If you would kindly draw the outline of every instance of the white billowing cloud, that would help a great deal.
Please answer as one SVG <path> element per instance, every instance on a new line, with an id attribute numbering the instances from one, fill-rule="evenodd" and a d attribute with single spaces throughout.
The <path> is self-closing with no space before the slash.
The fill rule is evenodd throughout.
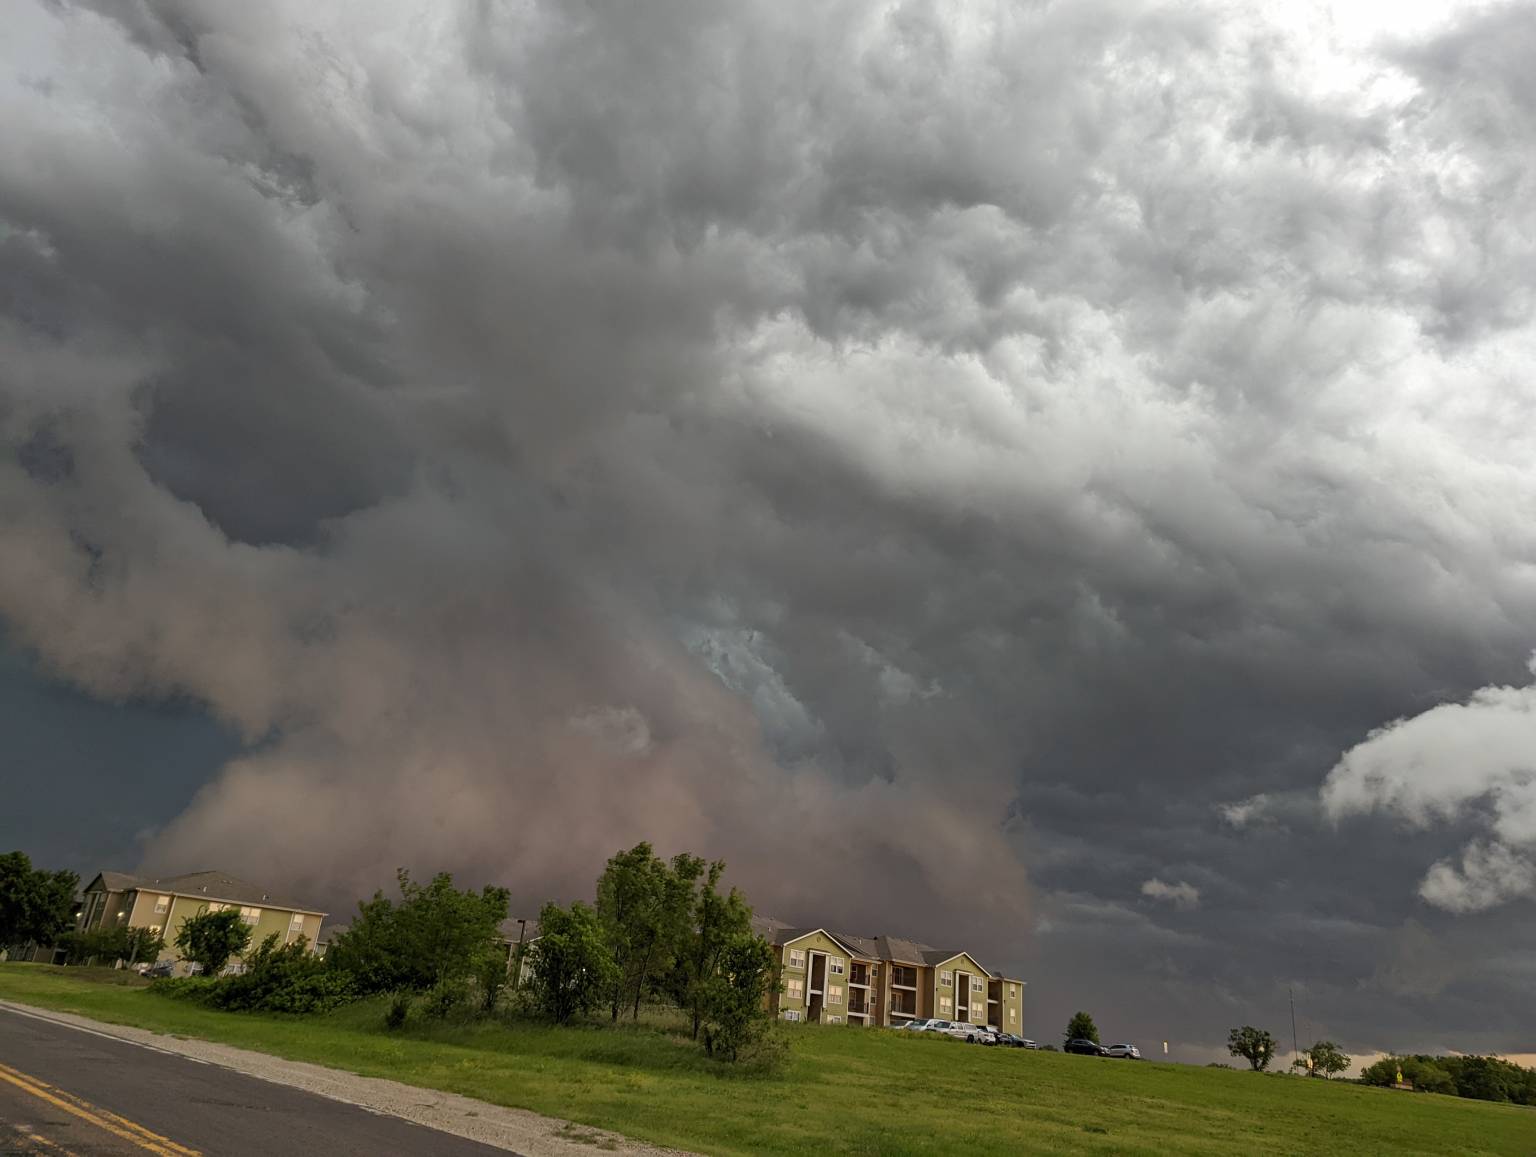
<path id="1" fill-rule="evenodd" d="M 1155 877 L 1144 882 L 1141 886 L 1141 894 L 1156 901 L 1168 903 L 1178 908 L 1187 910 L 1197 908 L 1200 902 L 1200 892 L 1198 888 L 1184 881 L 1169 883 Z"/>
<path id="2" fill-rule="evenodd" d="M 1463 851 L 1459 865 L 1449 859 L 1434 864 L 1420 885 L 1419 894 L 1431 904 L 1455 912 L 1478 911 L 1520 896 L 1536 895 L 1536 685 L 1483 687 L 1465 702 L 1440 704 L 1418 715 L 1387 724 L 1345 753 L 1328 775 L 1320 796 L 1325 810 L 1333 819 L 1380 809 L 1418 828 L 1476 813 L 1485 816 L 1491 840 L 1476 840 Z"/>

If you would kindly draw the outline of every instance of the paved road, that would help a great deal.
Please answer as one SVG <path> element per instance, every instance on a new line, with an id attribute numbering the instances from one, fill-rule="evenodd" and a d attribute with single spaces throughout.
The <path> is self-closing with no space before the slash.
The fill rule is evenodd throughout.
<path id="1" fill-rule="evenodd" d="M 507 1152 L 347 1104 L 206 1064 L 0 1009 L 0 1155 L 21 1154 L 39 1157 L 198 1157 L 274 1157 L 286 1154 L 321 1154 L 354 1157 L 505 1157 Z"/>

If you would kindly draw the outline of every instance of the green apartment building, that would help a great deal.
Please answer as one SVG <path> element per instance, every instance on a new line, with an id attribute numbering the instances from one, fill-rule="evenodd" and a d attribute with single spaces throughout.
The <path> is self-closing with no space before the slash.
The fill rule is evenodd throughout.
<path id="1" fill-rule="evenodd" d="M 940 949 L 902 938 L 853 936 L 817 927 L 793 927 L 765 918 L 754 918 L 754 929 L 774 946 L 780 969 L 781 990 L 771 998 L 774 1013 L 788 1021 L 896 1027 L 916 1018 L 941 1018 L 1023 1034 L 1025 981 L 989 971 L 968 952 Z"/>
<path id="2" fill-rule="evenodd" d="M 98 874 L 85 889 L 77 930 L 84 931 L 124 926 L 146 930 L 165 939 L 167 946 L 162 958 L 175 959 L 174 939 L 182 923 L 190 916 L 203 912 L 238 907 L 251 931 L 251 946 L 258 945 L 275 932 L 283 945 L 303 937 L 313 949 L 326 913 L 274 897 L 263 889 L 218 871 L 202 871 L 174 877 L 148 879 L 106 870 Z M 185 972 L 184 966 L 177 962 L 178 972 Z"/>

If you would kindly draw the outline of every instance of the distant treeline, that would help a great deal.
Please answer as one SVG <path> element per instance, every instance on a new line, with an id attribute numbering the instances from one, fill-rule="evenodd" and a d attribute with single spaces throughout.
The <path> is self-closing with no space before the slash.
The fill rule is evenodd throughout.
<path id="1" fill-rule="evenodd" d="M 1470 1055 L 1435 1056 L 1419 1054 L 1386 1057 L 1363 1069 L 1361 1075 L 1362 1083 L 1389 1087 L 1397 1081 L 1399 1073 L 1419 1091 L 1456 1095 L 1467 1098 L 1536 1106 L 1536 1069 L 1526 1068 L 1498 1057 Z"/>

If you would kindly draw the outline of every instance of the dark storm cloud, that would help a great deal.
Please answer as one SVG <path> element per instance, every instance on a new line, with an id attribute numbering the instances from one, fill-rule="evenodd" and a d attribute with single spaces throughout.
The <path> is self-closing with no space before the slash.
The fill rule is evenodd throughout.
<path id="1" fill-rule="evenodd" d="M 192 698 L 253 742 L 145 850 L 154 865 L 213 862 L 346 897 L 405 861 L 508 880 L 524 902 L 582 889 L 600 858 L 635 838 L 726 854 L 752 896 L 782 915 L 967 942 L 1031 976 L 1041 1035 L 1069 1004 L 1105 1007 L 1123 1031 L 1207 1043 L 1300 981 L 1318 1023 L 1363 1051 L 1408 1028 L 1427 1044 L 1456 1029 L 1499 1049 L 1527 1045 L 1536 1025 L 1480 1015 L 1530 980 L 1522 939 L 1481 908 L 1529 901 L 1528 779 L 1511 756 L 1447 788 L 1388 787 L 1406 765 L 1367 733 L 1473 691 L 1522 679 L 1533 637 L 1528 290 L 1535 232 L 1519 7 L 1371 42 L 1303 12 L 1135 4 L 719 6 L 681 1 L 667 6 L 113 4 L 30 8 L 8 46 L 0 201 L 0 429 L 0 613 L 51 674 L 105 699 Z M 1481 951 L 1444 961 L 1423 949 L 1453 928 Z"/>

